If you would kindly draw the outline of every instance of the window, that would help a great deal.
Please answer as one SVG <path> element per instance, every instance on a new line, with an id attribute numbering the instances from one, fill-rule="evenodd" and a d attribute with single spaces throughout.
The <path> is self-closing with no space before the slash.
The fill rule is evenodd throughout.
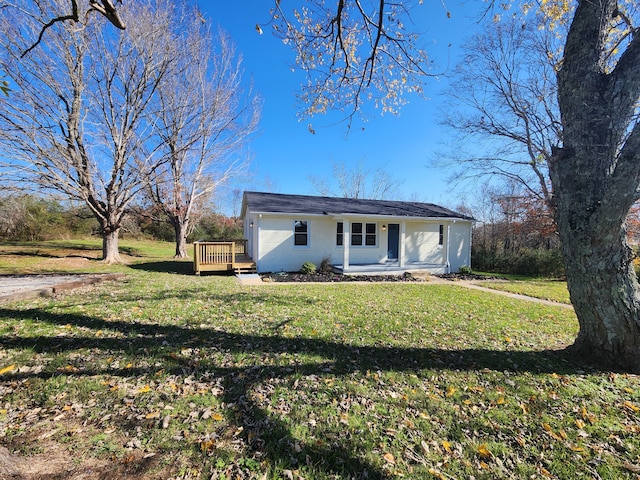
<path id="1" fill-rule="evenodd" d="M 308 246 L 308 225 L 307 221 L 296 220 L 294 223 L 294 246 Z"/>
<path id="2" fill-rule="evenodd" d="M 351 237 L 351 245 L 356 246 L 362 246 L 363 244 L 367 246 L 376 246 L 377 242 L 377 225 L 374 223 L 368 223 L 364 224 L 364 231 L 363 228 L 363 224 L 358 222 L 351 225 L 352 230 Z"/>
<path id="3" fill-rule="evenodd" d="M 338 246 L 342 246 L 343 244 L 344 230 L 343 222 L 337 222 L 336 241 L 336 245 Z"/>
<path id="4" fill-rule="evenodd" d="M 366 225 L 366 229 L 365 244 L 368 246 L 375 246 L 377 242 L 376 241 L 376 224 L 374 223 L 367 223 Z"/>
<path id="5" fill-rule="evenodd" d="M 351 228 L 351 245 L 356 246 L 361 246 L 363 243 L 362 226 L 363 228 L 362 223 L 352 223 Z"/>
<path id="6" fill-rule="evenodd" d="M 442 225 L 439 225 L 439 245 L 443 245 L 444 243 L 444 225 L 440 224 Z"/>

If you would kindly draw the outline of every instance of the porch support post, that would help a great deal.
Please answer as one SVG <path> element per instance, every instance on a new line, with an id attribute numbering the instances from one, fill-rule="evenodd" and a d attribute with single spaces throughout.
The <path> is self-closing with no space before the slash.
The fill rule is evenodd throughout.
<path id="1" fill-rule="evenodd" d="M 451 273 L 450 260 L 450 234 L 451 224 L 447 222 L 446 231 L 446 274 Z"/>
<path id="2" fill-rule="evenodd" d="M 345 273 L 349 267 L 350 245 L 350 224 L 349 220 L 345 218 L 341 221 L 343 221 L 343 273 Z"/>
<path id="3" fill-rule="evenodd" d="M 405 255 L 406 247 L 405 249 L 406 229 L 406 222 L 401 222 L 400 225 L 399 239 L 399 243 L 398 260 L 400 268 L 404 268 L 406 261 Z"/>
<path id="4" fill-rule="evenodd" d="M 252 253 L 252 258 L 256 264 L 256 268 L 259 273 L 261 270 L 260 263 L 261 265 L 260 250 L 260 230 L 262 218 L 262 214 L 259 214 L 257 218 L 254 218 L 254 225 L 252 233 L 253 244 Z"/>

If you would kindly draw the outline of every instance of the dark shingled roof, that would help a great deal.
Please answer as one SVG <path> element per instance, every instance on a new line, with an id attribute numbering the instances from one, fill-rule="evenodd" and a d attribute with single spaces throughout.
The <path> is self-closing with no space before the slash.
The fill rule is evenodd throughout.
<path id="1" fill-rule="evenodd" d="M 367 215 L 380 215 L 402 217 L 437 218 L 447 218 L 473 220 L 473 218 L 430 203 L 358 199 L 283 194 L 256 192 L 244 192 L 245 207 L 254 212 L 267 213 L 289 213 L 327 215 L 354 214 Z"/>

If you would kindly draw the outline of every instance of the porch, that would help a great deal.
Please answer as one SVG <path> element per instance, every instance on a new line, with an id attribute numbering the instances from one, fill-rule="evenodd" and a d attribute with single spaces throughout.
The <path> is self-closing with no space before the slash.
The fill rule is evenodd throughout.
<path id="1" fill-rule="evenodd" d="M 349 275 L 398 275 L 407 272 L 427 272 L 433 274 L 442 274 L 449 273 L 449 266 L 446 264 L 436 264 L 424 262 L 405 262 L 401 267 L 399 261 L 388 261 L 382 263 L 360 264 L 349 264 L 345 270 L 342 264 L 337 264 L 333 265 L 333 270 L 337 273 Z"/>
<path id="2" fill-rule="evenodd" d="M 221 272 L 231 271 L 235 273 L 256 273 L 256 265 L 252 258 L 247 254 L 247 245 L 248 241 L 244 239 L 237 240 L 204 242 L 194 242 L 194 271 L 196 275 L 206 271 Z"/>

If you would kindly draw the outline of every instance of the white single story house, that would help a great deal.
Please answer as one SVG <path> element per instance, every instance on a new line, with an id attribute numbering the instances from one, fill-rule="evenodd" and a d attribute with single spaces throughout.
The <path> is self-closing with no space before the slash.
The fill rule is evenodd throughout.
<path id="1" fill-rule="evenodd" d="M 255 261 L 258 272 L 297 272 L 306 261 L 318 265 L 327 257 L 336 270 L 347 274 L 376 272 L 381 273 L 423 270 L 438 274 L 456 272 L 463 266 L 471 266 L 471 229 L 474 219 L 470 217 L 433 204 L 413 202 L 357 199 L 253 192 L 244 192 L 241 216 L 244 222 L 244 235 L 247 240 L 247 253 Z"/>

